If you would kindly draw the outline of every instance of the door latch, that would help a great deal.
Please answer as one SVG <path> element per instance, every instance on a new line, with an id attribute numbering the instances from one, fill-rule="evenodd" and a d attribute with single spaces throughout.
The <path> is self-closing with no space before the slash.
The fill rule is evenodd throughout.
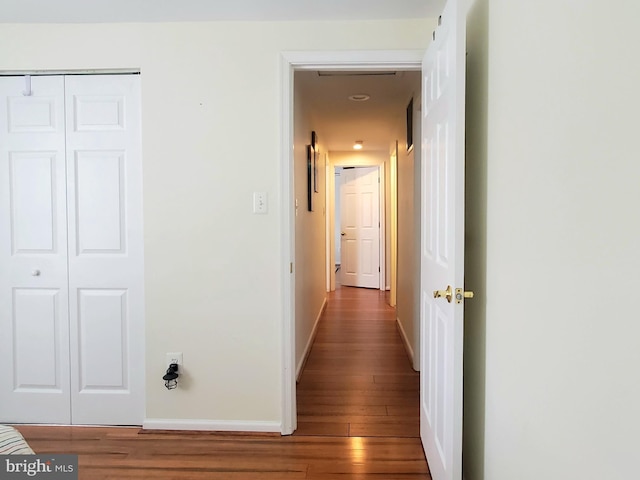
<path id="1" fill-rule="evenodd" d="M 462 304 L 464 299 L 469 299 L 474 298 L 474 292 L 472 291 L 465 291 L 461 288 L 457 288 L 455 291 L 456 304 Z"/>

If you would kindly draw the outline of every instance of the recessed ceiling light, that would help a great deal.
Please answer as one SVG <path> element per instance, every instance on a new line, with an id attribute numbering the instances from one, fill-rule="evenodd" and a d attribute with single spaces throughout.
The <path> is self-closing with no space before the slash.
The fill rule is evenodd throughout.
<path id="1" fill-rule="evenodd" d="M 361 140 L 357 140 L 353 146 L 353 149 L 357 150 L 361 150 L 363 147 L 363 141 Z"/>
<path id="2" fill-rule="evenodd" d="M 350 95 L 348 98 L 349 100 L 359 102 L 363 102 L 368 100 L 371 98 L 370 95 L 366 94 L 353 94 L 355 95 Z"/>

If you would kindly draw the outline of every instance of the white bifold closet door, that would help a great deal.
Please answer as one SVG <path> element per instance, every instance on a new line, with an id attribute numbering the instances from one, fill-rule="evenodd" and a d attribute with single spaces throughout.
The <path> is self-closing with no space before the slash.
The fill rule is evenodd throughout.
<path id="1" fill-rule="evenodd" d="M 127 425 L 142 423 L 144 412 L 144 331 L 142 201 L 139 75 L 73 75 L 65 76 L 32 76 L 30 93 L 25 77 L 0 77 L 0 361 L 5 374 L 0 383 L 0 422 Z"/>

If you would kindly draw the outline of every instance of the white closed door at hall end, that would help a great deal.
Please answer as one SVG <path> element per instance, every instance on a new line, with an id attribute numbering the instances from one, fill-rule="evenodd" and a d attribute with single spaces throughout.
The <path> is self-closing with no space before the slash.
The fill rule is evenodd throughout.
<path id="1" fill-rule="evenodd" d="M 7 368 L 7 377 L 0 384 L 0 422 L 128 425 L 142 424 L 144 410 L 144 328 L 139 76 L 135 75 L 0 77 L 0 292 L 0 360 Z"/>
<path id="2" fill-rule="evenodd" d="M 347 286 L 373 288 L 380 288 L 380 216 L 379 171 L 378 167 L 348 167 L 343 169 L 341 176 L 342 182 L 340 190 L 341 194 L 341 261 L 342 285 Z"/>

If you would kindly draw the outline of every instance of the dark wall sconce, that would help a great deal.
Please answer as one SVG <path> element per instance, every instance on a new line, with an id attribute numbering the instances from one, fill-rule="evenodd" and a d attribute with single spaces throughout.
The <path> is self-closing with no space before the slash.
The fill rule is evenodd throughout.
<path id="1" fill-rule="evenodd" d="M 165 375 L 162 377 L 165 382 L 165 387 L 170 390 L 177 388 L 179 375 L 178 372 L 178 363 L 172 363 L 167 370 Z"/>

